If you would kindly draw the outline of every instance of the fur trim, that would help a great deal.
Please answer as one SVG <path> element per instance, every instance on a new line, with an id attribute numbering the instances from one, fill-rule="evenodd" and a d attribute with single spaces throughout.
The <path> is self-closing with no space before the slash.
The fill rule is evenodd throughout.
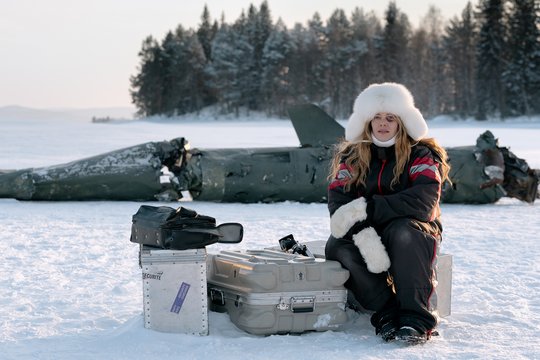
<path id="1" fill-rule="evenodd" d="M 373 227 L 369 227 L 352 236 L 356 246 L 358 247 L 363 258 L 366 263 L 368 270 L 373 273 L 380 273 L 388 270 L 391 264 L 388 255 L 384 246 L 382 243 L 380 238 Z"/>
<path id="2" fill-rule="evenodd" d="M 335 211 L 330 220 L 331 234 L 337 238 L 341 238 L 347 234 L 347 233 L 354 224 L 367 218 L 366 205 L 365 198 L 361 197 L 339 207 L 336 211 Z"/>
<path id="3" fill-rule="evenodd" d="M 409 136 L 417 141 L 423 138 L 427 135 L 428 129 L 426 122 L 419 110 L 415 107 L 413 96 L 405 86 L 396 83 L 371 84 L 359 94 L 354 103 L 353 112 L 348 121 L 345 132 L 345 140 L 352 142 L 359 142 L 366 123 L 372 120 L 375 115 L 380 112 L 386 112 L 394 114 L 400 117 Z"/>

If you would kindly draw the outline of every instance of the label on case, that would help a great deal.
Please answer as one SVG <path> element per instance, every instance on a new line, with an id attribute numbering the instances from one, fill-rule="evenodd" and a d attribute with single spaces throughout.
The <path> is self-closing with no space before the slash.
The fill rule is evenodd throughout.
<path id="1" fill-rule="evenodd" d="M 171 308 L 170 312 L 173 312 L 177 314 L 179 313 L 181 309 L 188 292 L 190 287 L 190 285 L 184 282 L 182 282 L 174 302 Z"/>

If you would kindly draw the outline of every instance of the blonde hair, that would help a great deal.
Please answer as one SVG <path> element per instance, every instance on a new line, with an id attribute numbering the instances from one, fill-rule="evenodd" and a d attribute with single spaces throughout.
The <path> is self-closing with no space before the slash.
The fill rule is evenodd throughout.
<path id="1" fill-rule="evenodd" d="M 372 141 L 371 121 L 367 121 L 365 125 L 359 142 L 352 143 L 345 140 L 338 144 L 332 160 L 329 178 L 331 180 L 335 178 L 339 170 L 340 164 L 343 160 L 347 167 L 353 171 L 351 174 L 352 178 L 346 185 L 346 190 L 349 190 L 351 185 L 361 186 L 365 186 L 366 180 L 369 170 L 369 166 L 371 159 L 371 152 L 370 147 Z M 428 138 L 422 139 L 416 142 L 409 137 L 400 118 L 396 116 L 398 124 L 395 147 L 396 164 L 393 170 L 393 178 L 390 185 L 391 188 L 398 183 L 400 175 L 404 172 L 406 164 L 409 161 L 412 147 L 418 144 L 421 144 L 431 149 L 440 160 L 440 165 L 439 169 L 441 176 L 441 183 L 448 179 L 448 175 L 450 168 L 446 151 L 438 143 L 434 138 Z"/>

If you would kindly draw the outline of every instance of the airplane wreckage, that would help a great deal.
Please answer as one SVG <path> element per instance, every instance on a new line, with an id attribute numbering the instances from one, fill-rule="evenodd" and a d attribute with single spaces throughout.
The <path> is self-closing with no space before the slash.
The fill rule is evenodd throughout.
<path id="1" fill-rule="evenodd" d="M 329 165 L 336 143 L 344 136 L 344 128 L 316 105 L 307 104 L 289 108 L 289 114 L 301 146 L 293 147 L 234 149 L 191 149 L 187 140 L 182 137 L 160 142 L 150 142 L 55 166 L 0 172 L 0 198 L 13 198 L 21 200 L 47 200 L 51 201 L 86 200 L 177 201 L 189 193 L 193 200 L 244 203 L 289 201 L 308 202 L 326 202 Z M 449 203 L 492 203 L 504 196 L 513 197 L 529 203 L 535 202 L 538 190 L 538 171 L 529 168 L 525 161 L 517 157 L 505 147 L 500 147 L 491 132 L 487 131 L 478 137 L 476 145 L 460 147 L 446 148 L 451 166 L 450 176 L 451 182 L 444 183 L 442 201 Z"/>

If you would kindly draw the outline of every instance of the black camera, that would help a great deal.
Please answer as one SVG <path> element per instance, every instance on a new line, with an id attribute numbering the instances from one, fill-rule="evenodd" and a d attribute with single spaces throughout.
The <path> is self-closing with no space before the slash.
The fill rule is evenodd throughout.
<path id="1" fill-rule="evenodd" d="M 298 254 L 310 257 L 314 257 L 310 250 L 306 246 L 299 243 L 295 240 L 292 234 L 290 234 L 278 240 L 280 245 L 281 250 L 288 252 L 290 251 L 294 254 Z"/>

